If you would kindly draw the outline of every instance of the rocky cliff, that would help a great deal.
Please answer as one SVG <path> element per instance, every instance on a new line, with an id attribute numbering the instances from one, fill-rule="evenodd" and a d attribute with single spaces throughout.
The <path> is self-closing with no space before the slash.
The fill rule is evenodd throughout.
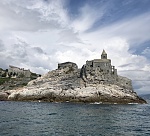
<path id="1" fill-rule="evenodd" d="M 124 77 L 122 77 L 118 76 L 118 77 L 119 82 L 111 83 L 113 82 L 107 82 L 100 80 L 98 80 L 98 73 L 97 75 L 94 73 L 86 75 L 86 70 L 85 68 L 79 69 L 75 63 L 67 62 L 68 63 L 63 63 L 58 65 L 58 69 L 49 72 L 41 77 L 39 77 L 36 79 L 29 82 L 27 86 L 19 89 L 13 90 L 8 90 L 4 92 L 0 93 L 0 99 L 3 100 L 27 101 L 38 101 L 59 102 L 67 102 L 65 101 L 74 102 L 87 102 L 92 103 L 96 102 L 103 103 L 116 103 L 120 104 L 135 103 L 146 103 L 146 101 L 139 97 L 137 95 L 133 90 L 131 85 L 124 86 L 124 83 L 121 84 L 122 81 L 131 81 L 128 79 L 124 80 Z M 122 79 L 121 82 L 119 79 Z"/>

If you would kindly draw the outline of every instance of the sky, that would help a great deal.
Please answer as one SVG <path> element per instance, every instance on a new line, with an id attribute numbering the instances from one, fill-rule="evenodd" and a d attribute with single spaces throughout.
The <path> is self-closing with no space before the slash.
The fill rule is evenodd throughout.
<path id="1" fill-rule="evenodd" d="M 112 64 L 118 69 L 118 74 L 132 79 L 134 90 L 139 94 L 145 94 L 150 93 L 150 7 L 150 0 L 0 0 L 0 68 L 7 69 L 9 65 L 11 65 L 23 68 L 29 69 L 33 72 L 44 74 L 57 68 L 58 63 L 67 62 L 67 61 L 74 62 L 81 68 L 83 64 L 85 64 L 86 60 L 100 59 L 103 48 L 107 52 L 108 58 L 112 60 Z"/>

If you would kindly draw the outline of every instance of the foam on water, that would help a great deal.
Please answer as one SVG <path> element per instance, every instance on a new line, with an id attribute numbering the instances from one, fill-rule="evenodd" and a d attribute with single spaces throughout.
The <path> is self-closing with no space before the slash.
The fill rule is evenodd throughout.
<path id="1" fill-rule="evenodd" d="M 103 104 L 99 103 L 89 104 L 61 103 L 31 102 L 4 102 L 0 101 L 0 136 L 24 136 L 28 135 L 39 136 L 61 136 L 59 135 L 66 136 L 99 136 L 97 135 L 106 136 L 115 136 L 119 135 L 124 136 L 137 136 L 135 135 L 144 136 L 150 136 L 150 130 L 149 128 L 150 124 L 150 105 L 148 104 L 141 105 L 139 104 L 117 105 L 119 104 Z"/>

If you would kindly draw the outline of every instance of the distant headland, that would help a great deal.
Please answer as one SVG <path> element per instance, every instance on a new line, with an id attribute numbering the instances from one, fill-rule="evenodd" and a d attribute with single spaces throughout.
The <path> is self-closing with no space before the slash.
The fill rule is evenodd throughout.
<path id="1" fill-rule="evenodd" d="M 115 67 L 111 65 L 111 60 L 107 58 L 107 54 L 104 49 L 101 55 L 101 59 L 87 60 L 85 66 L 84 64 L 80 70 L 75 63 L 71 62 L 67 62 L 58 64 L 58 69 L 51 71 L 44 75 L 35 79 L 30 81 L 27 86 L 11 90 L 6 90 L 0 93 L 0 99 L 3 100 L 27 101 L 36 101 L 59 102 L 80 102 L 95 103 L 93 102 L 113 104 L 112 103 L 118 104 L 139 103 L 146 103 L 145 99 L 140 98 L 133 89 L 131 80 L 125 77 L 119 76 Z M 24 75 L 29 78 L 30 74 L 28 69 Z M 14 67 L 11 66 L 12 73 L 13 73 Z M 25 69 L 20 69 L 23 70 Z"/>

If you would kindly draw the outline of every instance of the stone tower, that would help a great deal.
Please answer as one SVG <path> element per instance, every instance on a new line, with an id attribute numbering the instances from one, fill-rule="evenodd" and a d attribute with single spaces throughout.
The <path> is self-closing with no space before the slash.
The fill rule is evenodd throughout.
<path id="1" fill-rule="evenodd" d="M 108 84 L 106 83 L 111 84 L 112 84 L 116 82 L 117 82 L 118 75 L 117 74 L 117 69 L 114 68 L 116 67 L 111 65 L 111 60 L 109 59 L 107 59 L 107 54 L 104 49 L 101 55 L 101 59 L 87 60 L 85 65 L 82 67 L 81 72 L 81 78 L 82 76 L 84 80 L 88 83 L 103 83 L 101 82 Z"/>
<path id="2" fill-rule="evenodd" d="M 101 59 L 107 59 L 107 54 L 104 49 L 101 55 Z"/>

